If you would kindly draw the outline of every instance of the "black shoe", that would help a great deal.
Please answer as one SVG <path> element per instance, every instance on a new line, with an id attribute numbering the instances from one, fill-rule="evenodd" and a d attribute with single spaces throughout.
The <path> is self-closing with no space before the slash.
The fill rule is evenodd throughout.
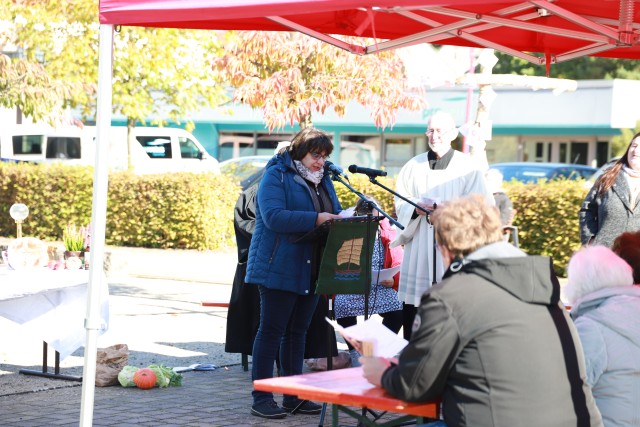
<path id="1" fill-rule="evenodd" d="M 322 406 L 307 400 L 303 401 L 298 399 L 290 402 L 283 402 L 282 406 L 284 410 L 289 413 L 293 412 L 303 414 L 321 414 Z"/>
<path id="2" fill-rule="evenodd" d="M 281 408 L 272 400 L 267 400 L 267 401 L 259 403 L 253 405 L 251 409 L 251 414 L 257 416 L 270 419 L 279 419 L 287 417 L 287 412 Z"/>

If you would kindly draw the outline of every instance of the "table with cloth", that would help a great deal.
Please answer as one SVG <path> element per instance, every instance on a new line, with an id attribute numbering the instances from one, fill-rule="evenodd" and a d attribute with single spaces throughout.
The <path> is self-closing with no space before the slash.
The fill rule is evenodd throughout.
<path id="1" fill-rule="evenodd" d="M 44 344 L 43 361 L 43 372 L 49 377 L 68 379 L 63 375 L 57 375 L 59 371 L 58 361 L 65 358 L 85 344 L 86 334 L 84 323 L 86 315 L 89 274 L 89 270 L 52 270 L 44 267 L 25 270 L 13 270 L 5 265 L 0 265 L 0 316 L 20 325 L 25 335 L 42 340 Z M 108 288 L 105 283 L 101 296 L 101 334 L 107 330 L 109 317 Z M 56 351 L 56 375 L 47 374 L 46 352 L 47 344 Z M 39 375 L 37 371 L 23 371 L 22 373 Z"/>

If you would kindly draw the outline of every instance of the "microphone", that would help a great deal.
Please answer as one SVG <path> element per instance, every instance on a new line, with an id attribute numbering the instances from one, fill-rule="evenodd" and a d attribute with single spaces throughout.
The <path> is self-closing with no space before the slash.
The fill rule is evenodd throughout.
<path id="1" fill-rule="evenodd" d="M 358 166 L 354 164 L 349 166 L 348 170 L 352 173 L 356 173 L 365 174 L 369 176 L 370 177 L 387 176 L 387 172 L 382 170 L 372 169 Z"/>
<path id="2" fill-rule="evenodd" d="M 324 164 L 325 171 L 327 170 L 337 176 L 343 176 L 348 179 L 348 176 L 344 173 L 343 169 L 338 166 L 334 164 L 330 161 L 326 160 Z"/>

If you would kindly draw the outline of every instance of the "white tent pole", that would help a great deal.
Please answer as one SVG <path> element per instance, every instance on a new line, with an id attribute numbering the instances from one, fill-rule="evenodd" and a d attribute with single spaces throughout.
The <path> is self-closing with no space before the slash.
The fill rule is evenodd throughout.
<path id="1" fill-rule="evenodd" d="M 96 122 L 97 132 L 92 208 L 90 255 L 90 269 L 86 315 L 85 320 L 86 338 L 81 401 L 80 422 L 81 427 L 92 425 L 94 404 L 97 344 L 98 333 L 101 328 L 101 294 L 107 294 L 101 290 L 104 286 L 108 286 L 104 273 L 104 258 L 108 181 L 108 152 L 112 105 L 113 25 L 100 25 L 99 42 L 99 66 Z"/>

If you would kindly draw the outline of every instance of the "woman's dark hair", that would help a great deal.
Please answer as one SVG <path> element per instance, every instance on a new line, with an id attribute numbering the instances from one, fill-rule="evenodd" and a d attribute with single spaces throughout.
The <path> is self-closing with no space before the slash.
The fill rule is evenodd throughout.
<path id="1" fill-rule="evenodd" d="M 594 185 L 596 186 L 596 196 L 602 196 L 612 187 L 616 180 L 618 175 L 624 166 L 629 167 L 628 158 L 628 154 L 632 144 L 636 138 L 640 136 L 640 131 L 634 135 L 629 143 L 625 152 L 613 165 L 603 173 Z"/>
<path id="2" fill-rule="evenodd" d="M 625 232 L 621 234 L 615 239 L 611 248 L 614 253 L 615 253 L 627 262 L 633 268 L 633 277 L 636 284 L 640 283 L 640 231 L 634 232 Z"/>
<path id="3" fill-rule="evenodd" d="M 289 150 L 292 160 L 300 160 L 306 156 L 309 152 L 316 153 L 326 156 L 329 156 L 333 150 L 333 144 L 328 134 L 324 131 L 312 127 L 308 127 L 303 129 L 293 137 Z"/>

